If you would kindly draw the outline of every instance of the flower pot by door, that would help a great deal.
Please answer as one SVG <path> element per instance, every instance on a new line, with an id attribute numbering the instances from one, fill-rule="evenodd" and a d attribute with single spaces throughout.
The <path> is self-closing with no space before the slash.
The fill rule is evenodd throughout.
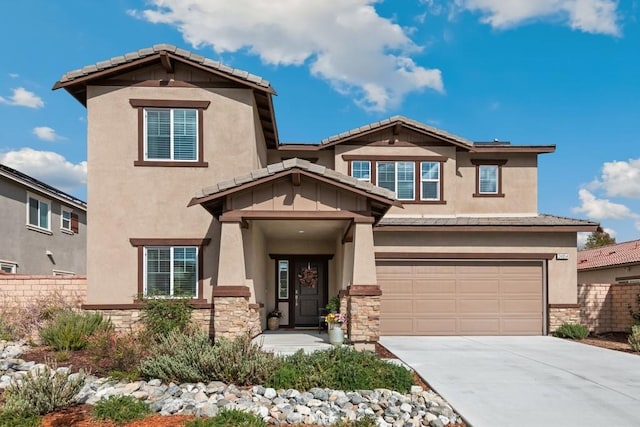
<path id="1" fill-rule="evenodd" d="M 344 332 L 339 324 L 331 324 L 328 330 L 328 336 L 330 344 L 337 345 L 342 345 L 344 342 Z"/>
<path id="2" fill-rule="evenodd" d="M 267 325 L 269 330 L 277 330 L 279 327 L 279 323 L 280 321 L 278 317 L 270 317 L 269 319 L 268 317 Z"/>

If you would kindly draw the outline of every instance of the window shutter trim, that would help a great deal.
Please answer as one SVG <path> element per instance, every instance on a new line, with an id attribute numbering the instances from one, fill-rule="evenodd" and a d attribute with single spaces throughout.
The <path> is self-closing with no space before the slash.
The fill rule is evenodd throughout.
<path id="1" fill-rule="evenodd" d="M 71 230 L 72 232 L 77 234 L 79 231 L 79 219 L 78 214 L 77 214 L 73 212 L 71 214 Z"/>

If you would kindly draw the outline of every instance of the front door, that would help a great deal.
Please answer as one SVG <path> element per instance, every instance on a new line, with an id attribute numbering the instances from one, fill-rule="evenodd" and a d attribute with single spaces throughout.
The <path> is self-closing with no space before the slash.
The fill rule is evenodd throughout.
<path id="1" fill-rule="evenodd" d="M 327 261 L 324 259 L 319 259 L 296 257 L 293 261 L 293 272 L 291 279 L 293 279 L 294 301 L 294 312 L 295 326 L 317 326 L 319 321 L 320 309 L 326 305 L 327 300 L 326 295 L 328 286 L 326 273 Z"/>

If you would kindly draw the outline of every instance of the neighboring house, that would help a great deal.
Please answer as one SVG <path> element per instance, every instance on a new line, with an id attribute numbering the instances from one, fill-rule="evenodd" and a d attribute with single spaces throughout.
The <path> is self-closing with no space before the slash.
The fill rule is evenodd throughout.
<path id="1" fill-rule="evenodd" d="M 66 73 L 53 87 L 65 89 L 87 108 L 90 215 L 91 229 L 88 238 L 88 294 L 86 308 L 104 310 L 125 324 L 137 315 L 136 295 L 190 296 L 198 319 L 210 324 L 212 333 L 221 337 L 264 328 L 267 313 L 276 307 L 283 311 L 282 324 L 292 328 L 318 325 L 318 312 L 331 296 L 340 295 L 341 309 L 349 315 L 348 332 L 352 342 L 375 342 L 379 335 L 544 334 L 559 321 L 578 311 L 576 289 L 576 231 L 595 231 L 597 223 L 537 213 L 537 155 L 554 152 L 555 145 L 512 145 L 506 142 L 475 142 L 403 117 L 394 117 L 345 132 L 313 144 L 284 144 L 279 141 L 272 98 L 276 91 L 264 79 L 169 45 L 157 45 Z"/>
<path id="2" fill-rule="evenodd" d="M 0 164 L 0 270 L 10 274 L 59 275 L 86 274 L 86 203 L 78 199 L 14 169 Z"/>
<path id="3" fill-rule="evenodd" d="M 577 266 L 578 272 L 578 284 L 600 284 L 623 283 L 640 283 L 640 240 L 632 241 L 605 246 L 587 250 L 582 250 L 578 252 Z"/>

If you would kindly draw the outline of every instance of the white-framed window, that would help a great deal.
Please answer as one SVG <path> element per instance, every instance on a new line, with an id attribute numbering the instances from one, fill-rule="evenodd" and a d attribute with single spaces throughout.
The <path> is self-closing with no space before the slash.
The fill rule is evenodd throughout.
<path id="1" fill-rule="evenodd" d="M 144 108 L 144 140 L 145 160 L 162 161 L 198 161 L 198 113 L 197 109 L 163 108 Z"/>
<path id="2" fill-rule="evenodd" d="M 351 176 L 359 180 L 370 182 L 371 180 L 371 165 L 370 161 L 355 160 L 351 162 Z"/>
<path id="3" fill-rule="evenodd" d="M 56 276 L 70 276 L 75 275 L 75 273 L 70 271 L 58 270 L 54 269 L 53 271 L 53 275 Z"/>
<path id="4" fill-rule="evenodd" d="M 478 190 L 479 194 L 499 194 L 499 165 L 478 165 Z"/>
<path id="5" fill-rule="evenodd" d="M 32 194 L 28 194 L 27 209 L 27 225 L 28 225 L 50 231 L 51 208 L 51 204 L 49 200 L 36 196 Z"/>
<path id="6" fill-rule="evenodd" d="M 421 200 L 440 200 L 441 196 L 440 192 L 441 188 L 440 181 L 440 174 L 441 162 L 421 162 Z"/>
<path id="7" fill-rule="evenodd" d="M 62 208 L 61 213 L 61 226 L 60 224 L 61 229 L 67 231 L 71 232 L 72 211 Z"/>
<path id="8" fill-rule="evenodd" d="M 415 162 L 411 161 L 379 161 L 377 164 L 377 185 L 390 190 L 394 192 L 399 200 L 415 200 Z"/>
<path id="9" fill-rule="evenodd" d="M 186 297 L 197 298 L 198 280 L 198 247 L 194 246 L 144 246 L 144 296 L 155 297 Z"/>
<path id="10" fill-rule="evenodd" d="M 17 272 L 17 267 L 18 267 L 17 263 L 12 262 L 8 261 L 0 261 L 0 271 L 5 272 L 3 273 L 16 274 Z"/>
<path id="11" fill-rule="evenodd" d="M 289 296 L 289 260 L 278 260 L 278 299 L 287 299 Z"/>

